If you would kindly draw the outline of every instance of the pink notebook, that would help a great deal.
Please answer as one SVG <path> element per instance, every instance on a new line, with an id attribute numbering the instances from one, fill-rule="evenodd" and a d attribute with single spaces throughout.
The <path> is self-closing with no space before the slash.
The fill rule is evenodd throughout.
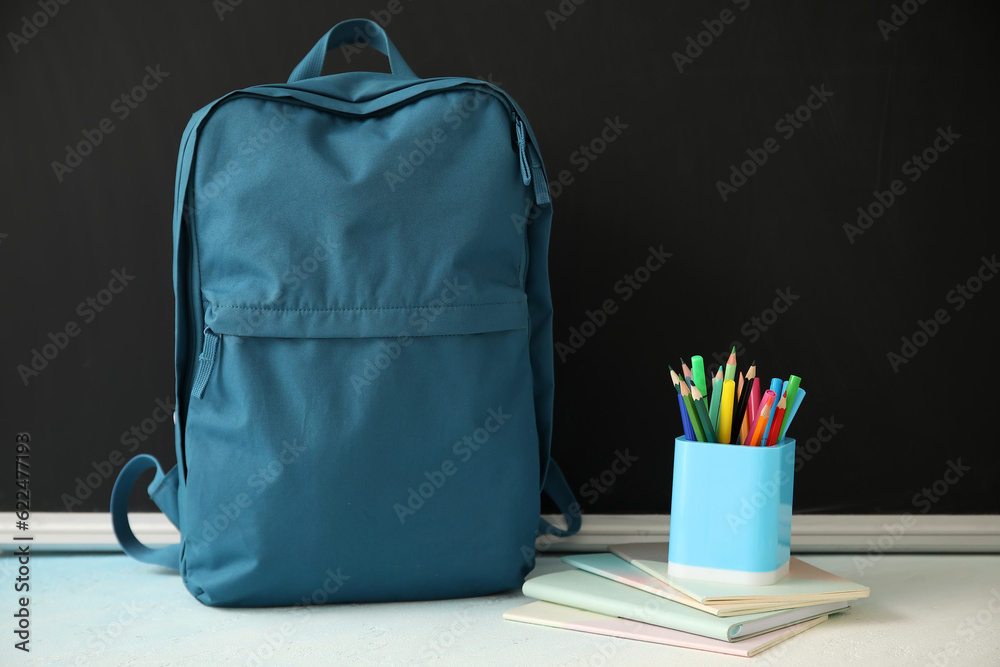
<path id="1" fill-rule="evenodd" d="M 503 617 L 508 620 L 622 638 L 746 657 L 752 657 L 826 620 L 828 616 L 821 616 L 814 619 L 735 642 L 726 642 L 640 622 L 608 616 L 548 602 L 537 601 L 503 613 Z"/>

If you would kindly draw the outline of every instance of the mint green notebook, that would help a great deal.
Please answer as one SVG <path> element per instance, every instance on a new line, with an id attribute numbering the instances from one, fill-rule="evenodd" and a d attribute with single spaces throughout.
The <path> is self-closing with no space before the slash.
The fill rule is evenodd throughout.
<path id="1" fill-rule="evenodd" d="M 568 606 L 605 615 L 629 619 L 724 641 L 736 641 L 807 620 L 847 609 L 848 605 L 842 601 L 794 609 L 726 617 L 719 617 L 581 570 L 571 570 L 540 576 L 526 581 L 522 589 L 524 595 L 544 601 Z"/>

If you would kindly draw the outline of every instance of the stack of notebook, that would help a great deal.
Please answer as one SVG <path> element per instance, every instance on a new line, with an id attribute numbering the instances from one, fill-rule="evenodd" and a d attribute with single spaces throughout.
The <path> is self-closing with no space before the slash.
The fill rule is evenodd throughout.
<path id="1" fill-rule="evenodd" d="M 667 577 L 667 544 L 639 543 L 611 546 L 612 553 L 567 556 L 562 560 L 576 569 L 536 577 L 525 582 L 522 593 L 539 600 L 504 613 L 504 619 L 746 657 L 751 657 L 826 620 L 829 615 L 849 609 L 849 601 L 869 596 L 869 588 L 839 577 L 791 557 L 788 576 L 771 586 L 741 586 Z"/>

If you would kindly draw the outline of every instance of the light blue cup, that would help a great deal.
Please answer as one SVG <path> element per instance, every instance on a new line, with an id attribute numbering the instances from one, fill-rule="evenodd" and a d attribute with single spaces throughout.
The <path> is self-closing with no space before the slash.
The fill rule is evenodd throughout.
<path id="1" fill-rule="evenodd" d="M 771 585 L 787 575 L 790 550 L 795 440 L 786 438 L 773 447 L 754 447 L 697 442 L 678 437 L 675 441 L 675 448 L 668 559 L 668 576 L 744 585 Z"/>

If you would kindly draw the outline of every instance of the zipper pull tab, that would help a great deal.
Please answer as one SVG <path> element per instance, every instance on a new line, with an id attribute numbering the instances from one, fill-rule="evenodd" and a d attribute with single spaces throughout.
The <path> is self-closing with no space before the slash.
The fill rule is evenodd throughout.
<path id="1" fill-rule="evenodd" d="M 529 185 L 532 177 L 530 164 L 528 160 L 526 146 L 525 132 L 523 124 L 519 117 L 515 115 L 514 119 L 520 162 L 520 167 L 523 185 Z"/>
<path id="2" fill-rule="evenodd" d="M 220 336 L 207 327 L 204 331 L 204 340 L 203 349 L 199 357 L 199 364 L 197 372 L 192 388 L 192 395 L 198 398 L 202 398 L 213 369 Z"/>
<path id="3" fill-rule="evenodd" d="M 519 152 L 521 174 L 523 183 L 526 187 L 534 181 L 535 204 L 542 206 L 552 203 L 548 190 L 548 185 L 545 179 L 540 157 L 535 148 L 527 139 L 525 128 L 520 118 L 515 113 L 514 120 Z"/>

